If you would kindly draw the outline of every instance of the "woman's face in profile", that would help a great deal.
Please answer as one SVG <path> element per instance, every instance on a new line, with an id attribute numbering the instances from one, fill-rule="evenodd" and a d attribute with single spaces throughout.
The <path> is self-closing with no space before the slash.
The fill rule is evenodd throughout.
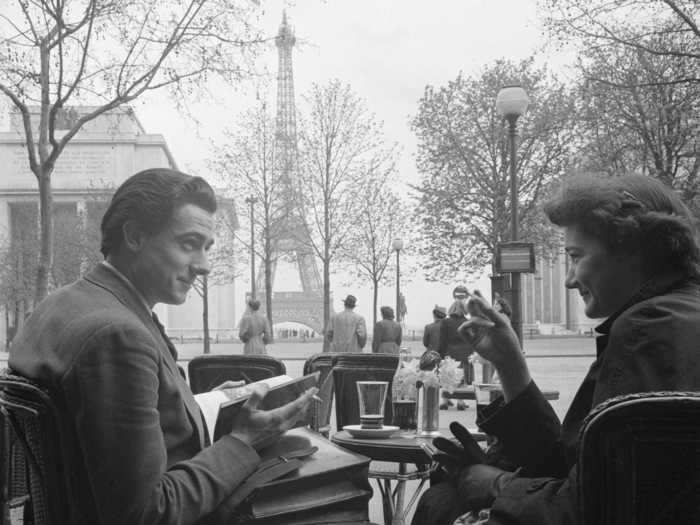
<path id="1" fill-rule="evenodd" d="M 608 317 L 624 306 L 640 288 L 643 281 L 641 271 L 641 257 L 637 254 L 628 254 L 612 253 L 597 239 L 583 233 L 575 226 L 564 227 L 565 249 L 569 257 L 569 267 L 565 282 L 567 288 L 578 289 L 585 304 L 585 314 L 590 318 L 604 318 Z"/>

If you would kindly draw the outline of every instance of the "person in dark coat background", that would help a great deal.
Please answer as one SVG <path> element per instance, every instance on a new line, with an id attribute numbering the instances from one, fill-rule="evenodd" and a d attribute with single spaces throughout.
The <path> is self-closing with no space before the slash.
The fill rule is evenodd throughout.
<path id="1" fill-rule="evenodd" d="M 446 308 L 436 305 L 432 311 L 433 320 L 434 321 L 424 326 L 423 345 L 427 351 L 431 350 L 439 353 L 440 329 L 442 320 L 446 317 Z"/>
<path id="2" fill-rule="evenodd" d="M 380 309 L 382 319 L 375 324 L 372 343 L 372 349 L 373 353 L 381 353 L 398 354 L 402 339 L 402 328 L 400 324 L 394 320 L 394 312 L 392 308 L 388 306 L 382 306 Z"/>
<path id="3" fill-rule="evenodd" d="M 474 339 L 476 351 L 494 364 L 500 377 L 504 397 L 491 403 L 477 418 L 478 427 L 498 440 L 500 457 L 492 457 L 489 462 L 460 468 L 457 456 L 451 479 L 433 486 L 421 496 L 412 525 L 450 524 L 461 514 L 489 507 L 488 525 L 552 525 L 580 523 L 576 458 L 582 421 L 596 405 L 617 395 L 660 390 L 700 390 L 700 359 L 697 346 L 700 339 L 700 256 L 694 219 L 675 192 L 656 179 L 645 176 L 594 178 L 577 176 L 566 182 L 557 197 L 544 208 L 551 221 L 564 229 L 565 247 L 570 263 L 564 286 L 580 291 L 587 317 L 606 320 L 597 327 L 597 356 L 577 392 L 562 424 L 531 377 L 519 342 L 506 315 L 492 308 L 481 298 L 472 297 L 470 307 L 481 313 L 459 328 L 461 333 Z M 502 470 L 493 464 L 519 466 L 519 471 Z"/>
<path id="4" fill-rule="evenodd" d="M 469 356 L 473 353 L 474 349 L 471 343 L 464 339 L 458 330 L 459 326 L 467 320 L 467 302 L 465 293 L 464 297 L 457 297 L 450 307 L 446 318 L 441 322 L 440 329 L 440 338 L 438 351 L 442 358 L 449 356 L 461 363 L 464 373 L 463 384 L 468 384 L 472 382 L 471 365 L 468 360 Z M 444 410 L 448 408 L 451 404 L 450 400 L 445 399 L 441 404 L 440 408 Z M 463 410 L 467 407 L 464 401 L 460 400 L 457 403 L 457 410 Z"/>

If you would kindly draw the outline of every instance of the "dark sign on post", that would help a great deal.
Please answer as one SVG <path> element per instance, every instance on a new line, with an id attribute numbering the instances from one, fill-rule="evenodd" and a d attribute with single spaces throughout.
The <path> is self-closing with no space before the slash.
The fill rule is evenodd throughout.
<path id="1" fill-rule="evenodd" d="M 534 245 L 531 243 L 515 242 L 499 243 L 496 249 L 496 258 L 495 260 L 496 272 L 501 273 L 535 273 L 535 262 Z"/>

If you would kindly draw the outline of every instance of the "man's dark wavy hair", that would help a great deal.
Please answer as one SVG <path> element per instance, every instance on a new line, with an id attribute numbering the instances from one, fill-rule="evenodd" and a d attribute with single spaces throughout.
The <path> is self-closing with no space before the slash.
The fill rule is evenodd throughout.
<path id="1" fill-rule="evenodd" d="M 574 226 L 587 235 L 597 239 L 613 253 L 641 253 L 647 274 L 653 275 L 670 271 L 679 271 L 685 275 L 696 277 L 700 276 L 700 251 L 697 238 L 696 220 L 674 190 L 652 177 L 640 175 L 627 175 L 615 177 L 598 177 L 578 175 L 565 180 L 557 196 L 545 204 L 544 211 L 552 222 L 561 227 Z"/>
<path id="2" fill-rule="evenodd" d="M 139 172 L 129 178 L 117 189 L 101 222 L 101 251 L 104 256 L 119 249 L 123 240 L 123 227 L 126 222 L 133 221 L 145 232 L 151 235 L 159 233 L 172 217 L 175 209 L 184 204 L 193 204 L 211 213 L 216 212 L 217 204 L 213 189 L 203 178 L 186 174 L 169 168 L 154 168 Z"/>

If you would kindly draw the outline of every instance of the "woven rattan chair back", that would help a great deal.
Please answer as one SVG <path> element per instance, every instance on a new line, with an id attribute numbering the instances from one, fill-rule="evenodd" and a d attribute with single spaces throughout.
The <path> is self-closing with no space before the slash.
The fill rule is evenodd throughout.
<path id="1" fill-rule="evenodd" d="M 330 373 L 337 360 L 337 357 L 342 354 L 331 352 L 322 352 L 320 353 L 314 354 L 307 358 L 303 367 L 303 374 L 306 375 L 317 371 L 320 373 L 319 380 L 319 384 L 323 384 L 326 378 Z"/>
<path id="2" fill-rule="evenodd" d="M 321 398 L 322 402 L 314 405 L 310 413 L 309 427 L 327 437 L 330 435 L 331 426 L 330 422 L 331 418 L 334 394 L 334 380 L 331 372 L 339 354 L 330 352 L 324 352 L 311 355 L 305 362 L 303 368 L 303 374 L 305 375 L 319 371 L 319 391 L 317 395 Z"/>
<path id="3" fill-rule="evenodd" d="M 700 524 L 700 393 L 676 392 L 651 392 L 615 397 L 596 407 L 587 418 L 582 428 L 578 462 L 579 502 L 583 525 L 605 525 Z"/>
<path id="4" fill-rule="evenodd" d="M 272 377 L 286 374 L 286 368 L 283 362 L 273 357 L 266 355 L 237 355 L 202 355 L 194 357 L 188 364 L 188 372 L 190 388 L 194 394 L 208 391 L 228 380 L 253 382 Z"/>
<path id="5" fill-rule="evenodd" d="M 65 444 L 59 424 L 58 413 L 49 392 L 32 381 L 4 370 L 0 375 L 0 410 L 3 434 L 2 447 L 2 491 L 4 516 L 9 524 L 21 523 L 37 525 L 57 525 L 77 522 L 71 514 L 72 500 L 67 472 L 70 467 L 63 459 L 62 448 Z"/>

